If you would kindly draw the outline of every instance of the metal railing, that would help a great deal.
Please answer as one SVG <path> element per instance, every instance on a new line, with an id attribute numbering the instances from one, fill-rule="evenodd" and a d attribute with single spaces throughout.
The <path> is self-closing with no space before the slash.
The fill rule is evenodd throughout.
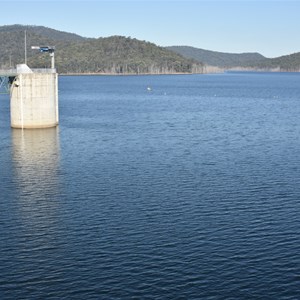
<path id="1" fill-rule="evenodd" d="M 1 76 L 0 74 L 0 94 L 8 94 L 9 92 L 10 83 L 9 82 L 9 77 L 5 76 Z"/>
<path id="2" fill-rule="evenodd" d="M 35 69 L 30 69 L 34 72 L 32 73 L 56 73 L 56 69 L 49 68 L 45 69 L 47 68 L 35 68 L 37 69 L 33 68 Z"/>
<path id="3" fill-rule="evenodd" d="M 0 76 L 15 76 L 17 73 L 17 69 L 0 69 Z"/>
<path id="4" fill-rule="evenodd" d="M 15 76 L 19 74 L 22 74 L 22 72 L 18 72 L 17 69 L 0 69 L 0 76 L 7 77 L 11 76 Z M 42 73 L 46 74 L 47 73 L 52 73 L 50 74 L 56 73 L 56 69 L 46 68 L 34 68 L 32 69 L 31 69 L 33 73 Z"/>

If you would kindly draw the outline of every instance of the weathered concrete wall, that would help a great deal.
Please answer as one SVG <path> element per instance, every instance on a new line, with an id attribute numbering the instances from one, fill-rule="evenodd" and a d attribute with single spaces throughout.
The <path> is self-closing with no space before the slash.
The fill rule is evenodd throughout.
<path id="1" fill-rule="evenodd" d="M 11 127 L 16 128 L 38 128 L 53 127 L 58 125 L 58 77 L 57 73 L 26 73 L 17 75 L 11 87 L 11 98 L 10 102 L 11 112 Z"/>

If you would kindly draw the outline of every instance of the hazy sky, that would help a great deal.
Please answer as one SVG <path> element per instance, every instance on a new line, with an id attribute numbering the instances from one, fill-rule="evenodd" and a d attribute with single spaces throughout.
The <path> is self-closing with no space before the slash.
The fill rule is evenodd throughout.
<path id="1" fill-rule="evenodd" d="M 201 0 L 138 0 L 140 1 L 114 0 L 107 1 L 101 0 L 89 0 L 83 1 L 71 0 L 7 1 L 0 0 L 0 25 L 20 24 L 33 25 L 41 25 L 68 32 L 73 32 L 86 37 L 104 37 L 114 35 L 130 36 L 135 38 L 152 42 L 162 46 L 179 45 L 187 45 L 210 50 L 238 53 L 245 52 L 259 52 L 268 57 L 272 57 L 300 52 L 300 39 L 299 35 L 300 23 L 300 0 Z"/>

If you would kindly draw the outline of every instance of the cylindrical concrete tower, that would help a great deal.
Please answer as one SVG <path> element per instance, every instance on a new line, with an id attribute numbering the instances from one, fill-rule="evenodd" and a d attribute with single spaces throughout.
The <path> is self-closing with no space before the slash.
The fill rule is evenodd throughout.
<path id="1" fill-rule="evenodd" d="M 17 68 L 18 73 L 11 85 L 11 98 L 10 102 L 11 114 L 11 127 L 16 128 L 40 128 L 53 127 L 58 125 L 58 76 L 54 69 L 46 69 L 33 71 L 25 65 L 22 65 Z"/>

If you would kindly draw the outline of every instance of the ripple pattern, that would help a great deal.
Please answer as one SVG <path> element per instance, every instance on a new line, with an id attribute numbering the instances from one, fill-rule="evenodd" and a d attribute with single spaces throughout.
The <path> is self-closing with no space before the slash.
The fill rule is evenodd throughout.
<path id="1" fill-rule="evenodd" d="M 0 169 L 0 299 L 11 299 L 298 299 L 300 294 L 300 178 L 299 165 L 300 91 L 299 74 L 229 73 L 217 75 L 198 75 L 188 76 L 60 77 L 60 125 L 58 129 L 36 130 L 11 130 L 5 118 L 0 119 Z M 8 102 L 4 101 L 0 113 L 8 110 Z"/>

